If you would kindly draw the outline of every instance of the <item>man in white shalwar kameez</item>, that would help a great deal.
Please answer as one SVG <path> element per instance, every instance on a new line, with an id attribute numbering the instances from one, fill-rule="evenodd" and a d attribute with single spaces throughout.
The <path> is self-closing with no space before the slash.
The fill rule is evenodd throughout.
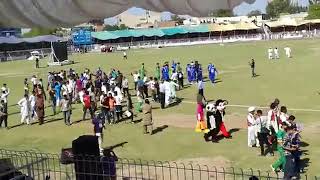
<path id="1" fill-rule="evenodd" d="M 171 89 L 171 87 L 170 82 L 166 81 L 164 81 L 165 91 L 165 104 L 167 107 L 170 103 Z"/>
<path id="2" fill-rule="evenodd" d="M 123 100 L 123 96 L 121 90 L 117 85 L 114 90 L 114 92 L 117 92 L 117 96 L 121 99 L 121 102 Z"/>
<path id="3" fill-rule="evenodd" d="M 30 116 L 31 114 L 30 121 L 32 117 L 32 121 L 36 121 L 34 120 L 38 117 L 37 116 L 35 109 L 36 97 L 35 98 L 34 93 L 33 93 L 29 96 L 30 108 Z"/>
<path id="4" fill-rule="evenodd" d="M 254 147 L 256 144 L 256 132 L 255 123 L 256 123 L 254 115 L 255 111 L 255 107 L 249 107 L 248 110 L 249 113 L 247 117 L 248 133 L 248 147 Z"/>
<path id="5" fill-rule="evenodd" d="M 22 123 L 27 123 L 29 126 L 30 122 L 30 105 L 28 95 L 24 95 L 24 99 L 23 97 L 17 104 L 20 106 L 21 110 L 21 123 L 24 124 Z"/>
<path id="6" fill-rule="evenodd" d="M 170 81 L 170 93 L 171 91 L 170 99 L 172 100 L 171 103 L 175 98 L 176 100 L 176 88 L 180 86 L 179 85 L 173 81 Z"/>

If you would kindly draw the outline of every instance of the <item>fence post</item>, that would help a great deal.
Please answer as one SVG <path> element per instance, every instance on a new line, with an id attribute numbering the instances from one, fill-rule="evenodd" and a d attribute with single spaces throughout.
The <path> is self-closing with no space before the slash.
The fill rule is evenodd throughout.
<path id="1" fill-rule="evenodd" d="M 175 165 L 176 165 L 177 177 L 176 179 L 180 180 L 179 179 L 179 173 L 178 164 L 175 162 L 172 163 Z"/>
<path id="2" fill-rule="evenodd" d="M 202 170 L 199 164 L 197 164 L 199 168 L 199 170 L 200 180 L 202 179 L 202 173 L 201 172 Z"/>
<path id="3" fill-rule="evenodd" d="M 172 176 L 171 175 L 171 166 L 169 162 L 167 161 L 165 162 L 169 165 L 168 169 L 169 167 L 169 176 L 170 178 L 169 179 L 171 180 Z"/>
<path id="4" fill-rule="evenodd" d="M 253 175 L 253 170 L 254 169 L 250 168 L 251 174 L 252 177 Z"/>
<path id="5" fill-rule="evenodd" d="M 155 179 L 157 180 L 157 167 L 156 162 L 152 160 L 152 161 L 154 165 L 155 170 L 154 168 L 155 171 Z"/>
<path id="6" fill-rule="evenodd" d="M 223 179 L 225 180 L 225 171 L 224 167 L 222 167 L 223 171 Z"/>
<path id="7" fill-rule="evenodd" d="M 236 175 L 234 169 L 234 167 L 231 167 L 234 178 L 236 180 Z"/>
<path id="8" fill-rule="evenodd" d="M 218 179 L 218 171 L 216 167 L 217 166 L 214 166 L 215 172 L 215 176 L 216 180 Z"/>
<path id="9" fill-rule="evenodd" d="M 190 162 L 189 164 L 191 168 L 192 180 L 194 179 L 193 168 L 193 166 Z"/>
<path id="10" fill-rule="evenodd" d="M 146 166 L 147 164 L 147 175 L 148 179 L 150 179 L 150 175 L 149 162 L 147 160 L 146 164 L 147 162 Z"/>
<path id="11" fill-rule="evenodd" d="M 242 180 L 244 180 L 244 173 L 242 168 L 240 168 Z"/>
<path id="12" fill-rule="evenodd" d="M 135 172 L 135 179 L 138 179 L 137 174 L 137 168 L 136 167 L 137 165 L 135 160 L 133 160 Z"/>
<path id="13" fill-rule="evenodd" d="M 162 179 L 164 180 L 164 174 L 163 163 L 160 161 L 157 162 L 161 165 L 162 173 Z"/>
<path id="14" fill-rule="evenodd" d="M 143 173 L 143 169 L 142 165 L 143 167 L 141 159 L 139 159 L 140 163 L 140 167 L 142 176 L 141 179 L 144 179 Z"/>
<path id="15" fill-rule="evenodd" d="M 184 163 L 180 163 L 183 165 L 184 178 L 186 180 L 186 169 Z"/>

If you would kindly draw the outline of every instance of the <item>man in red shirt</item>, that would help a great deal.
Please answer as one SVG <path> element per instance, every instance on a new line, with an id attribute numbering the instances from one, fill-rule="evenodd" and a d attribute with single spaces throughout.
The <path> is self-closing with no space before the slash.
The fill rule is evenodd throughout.
<path id="1" fill-rule="evenodd" d="M 85 120 L 87 110 L 89 110 L 91 118 L 92 120 L 93 116 L 93 112 L 94 113 L 92 108 L 91 105 L 91 99 L 89 95 L 89 93 L 87 90 L 85 94 L 83 97 L 83 120 Z"/>

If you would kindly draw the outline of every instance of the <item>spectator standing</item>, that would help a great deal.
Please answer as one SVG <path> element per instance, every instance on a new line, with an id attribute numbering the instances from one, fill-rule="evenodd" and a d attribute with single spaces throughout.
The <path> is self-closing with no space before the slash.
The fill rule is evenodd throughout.
<path id="1" fill-rule="evenodd" d="M 117 118 L 117 122 L 118 122 L 123 118 L 122 115 L 122 103 L 121 105 L 122 98 L 118 93 L 117 91 L 114 92 L 115 98 L 114 96 L 115 102 L 115 110 Z"/>
<path id="2" fill-rule="evenodd" d="M 70 117 L 71 119 L 71 102 L 68 97 L 67 95 L 62 96 L 64 97 L 60 102 L 61 110 L 63 114 L 64 121 L 67 126 L 70 126 L 71 124 Z"/>
<path id="3" fill-rule="evenodd" d="M 25 94 L 23 98 L 18 101 L 20 102 L 16 103 L 20 106 L 21 116 L 21 124 L 27 123 L 25 124 L 29 125 L 30 123 L 30 105 L 29 98 L 27 94 Z"/>
<path id="4" fill-rule="evenodd" d="M 255 121 L 258 141 L 257 144 L 261 145 L 260 146 L 261 154 L 259 155 L 263 156 L 267 153 L 266 152 L 271 153 L 273 153 L 271 148 L 271 144 L 268 141 L 268 137 L 269 131 L 267 127 L 267 123 L 266 116 L 262 116 L 262 110 L 257 110 L 257 116 Z M 265 153 L 264 147 L 266 144 L 267 148 L 267 149 Z"/>
<path id="5" fill-rule="evenodd" d="M 84 96 L 83 97 L 83 119 L 82 117 L 83 121 L 84 121 L 86 117 L 87 110 L 89 110 L 91 118 L 92 120 L 93 116 L 93 111 L 91 105 L 91 99 L 89 95 L 89 93 L 90 92 L 86 91 Z"/>
<path id="6" fill-rule="evenodd" d="M 2 123 L 4 123 L 4 127 L 8 129 L 7 118 L 8 120 L 7 107 L 5 104 L 4 100 L 1 100 L 0 103 L 0 128 L 2 127 Z"/>
<path id="7" fill-rule="evenodd" d="M 108 97 L 109 103 L 109 109 L 110 107 L 109 112 L 110 119 L 112 116 L 112 122 L 110 122 L 114 124 L 115 122 L 115 99 L 110 92 Z"/>
<path id="8" fill-rule="evenodd" d="M 109 100 L 107 94 L 103 94 L 100 99 L 101 107 L 101 111 L 104 116 L 105 120 L 107 120 L 110 125 L 111 121 L 110 123 L 109 108 L 110 110 L 109 105 Z"/>
<path id="9" fill-rule="evenodd" d="M 53 90 L 50 86 L 49 91 L 49 93 L 51 105 L 53 113 L 53 116 L 57 115 L 56 114 L 56 98 L 54 88 Z"/>
<path id="10" fill-rule="evenodd" d="M 44 122 L 45 111 L 44 110 L 44 105 L 45 99 L 44 101 L 44 96 L 41 89 L 40 89 L 36 95 L 36 112 L 38 117 L 39 125 L 42 125 Z"/>
<path id="11" fill-rule="evenodd" d="M 153 131 L 153 127 L 152 110 L 152 105 L 151 107 L 150 103 L 148 99 L 146 99 L 144 104 L 142 112 L 143 112 L 143 126 L 144 134 L 150 133 L 150 135 L 152 135 Z M 149 126 L 150 128 L 150 132 L 148 130 Z"/>
<path id="12" fill-rule="evenodd" d="M 105 122 L 104 115 L 102 113 L 96 112 L 96 113 L 93 118 L 92 121 L 92 122 L 94 126 L 94 132 L 95 136 L 99 137 L 98 138 L 98 141 L 100 152 L 102 152 L 103 148 L 102 149 L 103 137 L 103 130 L 105 127 Z"/>
<path id="13" fill-rule="evenodd" d="M 165 85 L 163 80 L 162 80 L 159 86 L 159 90 L 160 94 L 159 92 L 159 98 L 161 106 L 161 109 L 164 109 L 165 107 L 165 88 L 166 90 Z"/>
<path id="14" fill-rule="evenodd" d="M 127 96 L 125 95 L 129 95 L 129 83 L 127 78 L 125 77 L 123 77 L 122 86 L 124 98 L 125 97 Z"/>
<path id="15" fill-rule="evenodd" d="M 293 126 L 288 126 L 287 129 L 287 133 L 284 139 L 283 143 L 283 147 L 285 155 L 286 162 L 284 168 L 284 175 L 283 179 L 286 180 L 297 179 L 297 175 L 295 171 L 296 164 L 293 152 L 297 150 L 297 147 L 294 145 L 292 139 L 293 141 L 294 131 Z"/>

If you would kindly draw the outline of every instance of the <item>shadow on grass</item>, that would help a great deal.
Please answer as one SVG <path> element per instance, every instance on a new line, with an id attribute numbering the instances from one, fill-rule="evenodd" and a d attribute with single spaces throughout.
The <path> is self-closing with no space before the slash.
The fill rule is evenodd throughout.
<path id="1" fill-rule="evenodd" d="M 308 147 L 310 145 L 308 143 L 301 141 L 300 144 L 301 147 Z"/>
<path id="2" fill-rule="evenodd" d="M 162 132 L 164 129 L 168 128 L 168 125 L 165 125 L 158 127 L 155 129 L 154 129 L 152 133 L 155 134 Z"/>
<path id="3" fill-rule="evenodd" d="M 229 130 L 230 135 L 231 135 L 236 132 L 240 131 L 240 128 L 234 128 Z"/>
<path id="4" fill-rule="evenodd" d="M 311 163 L 309 158 L 303 158 L 305 159 L 301 159 L 300 162 L 300 172 L 301 170 L 304 174 L 307 170 L 307 166 L 308 168 L 310 163 Z"/>
<path id="5" fill-rule="evenodd" d="M 124 145 L 128 143 L 129 142 L 123 142 L 121 143 L 120 143 L 110 146 L 103 148 L 105 150 L 112 150 L 119 147 L 123 147 Z"/>
<path id="6" fill-rule="evenodd" d="M 55 122 L 63 120 L 63 118 L 53 118 L 55 119 L 51 119 L 44 121 L 44 124 L 46 124 Z"/>
<path id="7" fill-rule="evenodd" d="M 168 108 L 179 105 L 180 103 L 181 105 L 181 102 L 185 99 L 183 98 L 179 98 L 177 97 L 175 102 L 172 103 L 167 106 L 166 108 Z"/>

